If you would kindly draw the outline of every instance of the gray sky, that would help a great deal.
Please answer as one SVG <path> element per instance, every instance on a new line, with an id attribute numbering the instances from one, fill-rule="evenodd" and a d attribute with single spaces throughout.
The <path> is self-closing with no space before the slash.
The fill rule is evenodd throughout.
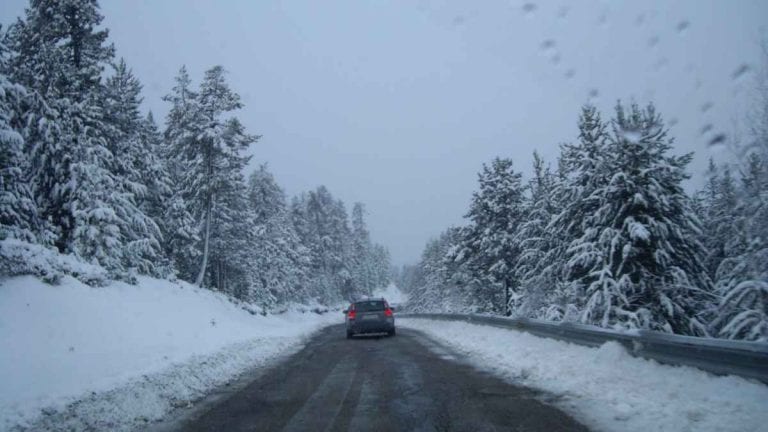
<path id="1" fill-rule="evenodd" d="M 619 98 L 644 103 L 652 99 L 666 119 L 673 119 L 678 152 L 697 151 L 692 171 L 699 180 L 708 157 L 726 158 L 728 148 L 707 146 L 715 134 L 724 133 L 732 139 L 749 103 L 752 79 L 761 63 L 759 43 L 768 33 L 768 2 L 763 0 L 703 1 L 509 1 L 505 2 L 381 1 L 243 1 L 101 0 L 102 10 L 119 56 L 123 56 L 144 84 L 145 105 L 162 120 L 168 108 L 160 98 L 169 91 L 179 67 L 184 63 L 197 82 L 211 65 L 222 64 L 247 107 L 238 115 L 250 131 L 264 136 L 253 148 L 254 165 L 266 162 L 290 195 L 324 184 L 344 202 L 363 201 L 374 240 L 387 245 L 396 264 L 416 262 L 427 240 L 449 226 L 462 223 L 481 164 L 496 156 L 512 157 L 521 171 L 529 174 L 532 151 L 537 150 L 553 164 L 560 143 L 574 139 L 579 107 L 590 100 L 607 113 Z M 0 6 L 3 23 L 22 13 L 26 0 L 4 0 Z M 709 123 L 713 128 L 702 135 L 701 131 Z"/>

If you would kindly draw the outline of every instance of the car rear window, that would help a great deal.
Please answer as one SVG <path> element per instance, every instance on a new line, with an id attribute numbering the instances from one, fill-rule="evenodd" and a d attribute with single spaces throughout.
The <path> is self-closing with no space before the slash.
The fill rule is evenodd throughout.
<path id="1" fill-rule="evenodd" d="M 380 311 L 385 309 L 385 305 L 384 301 L 366 301 L 364 302 L 360 302 L 356 303 L 355 308 L 358 312 Z"/>

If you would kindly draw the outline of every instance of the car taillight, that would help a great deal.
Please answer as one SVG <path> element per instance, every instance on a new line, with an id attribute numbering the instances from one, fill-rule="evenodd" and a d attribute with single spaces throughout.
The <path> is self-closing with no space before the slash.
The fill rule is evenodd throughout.
<path id="1" fill-rule="evenodd" d="M 355 319 L 356 312 L 354 311 L 356 310 L 349 310 L 348 313 L 348 318 L 351 319 Z"/>
<path id="2" fill-rule="evenodd" d="M 390 308 L 386 308 L 384 313 L 386 317 L 392 317 L 393 315 L 393 313 L 391 309 Z"/>

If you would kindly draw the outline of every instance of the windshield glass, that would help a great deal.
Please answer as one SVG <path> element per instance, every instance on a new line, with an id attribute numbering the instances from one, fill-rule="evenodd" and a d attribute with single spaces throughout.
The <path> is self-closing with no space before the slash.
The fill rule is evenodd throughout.
<path id="1" fill-rule="evenodd" d="M 355 304 L 355 311 L 359 312 L 382 311 L 385 310 L 385 303 L 382 301 L 366 301 L 364 302 L 359 302 Z"/>
<path id="2" fill-rule="evenodd" d="M 768 0 L 0 0 L 0 431 L 510 431 L 768 431 Z"/>

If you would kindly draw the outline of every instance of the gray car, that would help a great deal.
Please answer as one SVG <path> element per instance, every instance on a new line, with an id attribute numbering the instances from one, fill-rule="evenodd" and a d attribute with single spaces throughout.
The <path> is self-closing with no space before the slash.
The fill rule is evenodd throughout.
<path id="1" fill-rule="evenodd" d="M 386 333 L 390 336 L 396 335 L 394 315 L 394 310 L 384 298 L 379 299 L 369 299 L 357 301 L 351 304 L 348 308 L 344 310 L 346 327 L 346 332 L 347 338 L 352 338 L 355 334 L 378 333 Z"/>

